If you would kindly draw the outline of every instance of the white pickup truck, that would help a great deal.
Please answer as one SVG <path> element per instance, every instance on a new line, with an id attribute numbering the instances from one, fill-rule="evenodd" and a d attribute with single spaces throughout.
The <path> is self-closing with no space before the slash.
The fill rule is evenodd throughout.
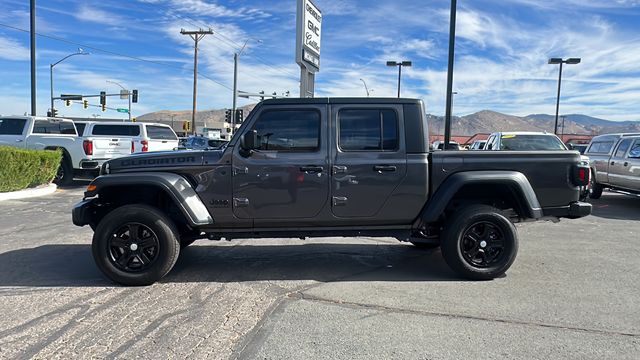
<path id="1" fill-rule="evenodd" d="M 94 177 L 99 173 L 100 166 L 107 160 L 132 153 L 133 146 L 131 140 L 121 140 L 117 138 L 101 138 L 79 137 L 73 121 L 65 119 L 27 116 L 6 116 L 0 118 L 0 146 L 11 146 L 31 149 L 48 150 L 62 149 L 63 153 L 62 163 L 56 176 L 56 182 L 61 185 L 69 184 L 75 176 Z"/>

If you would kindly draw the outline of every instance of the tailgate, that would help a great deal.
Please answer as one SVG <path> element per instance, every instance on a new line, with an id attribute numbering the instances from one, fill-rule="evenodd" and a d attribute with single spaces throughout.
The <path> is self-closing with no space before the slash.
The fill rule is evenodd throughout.
<path id="1" fill-rule="evenodd" d="M 93 156 L 96 158 L 110 158 L 128 155 L 131 154 L 131 149 L 132 143 L 131 139 L 127 138 L 93 138 L 89 140 L 93 141 Z"/>

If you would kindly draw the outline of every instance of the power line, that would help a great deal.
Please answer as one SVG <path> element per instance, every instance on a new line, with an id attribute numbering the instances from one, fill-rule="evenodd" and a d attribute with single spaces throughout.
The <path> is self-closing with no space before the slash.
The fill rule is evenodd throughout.
<path id="1" fill-rule="evenodd" d="M 35 35 L 45 38 L 66 43 L 95 51 L 97 51 L 108 54 L 143 62 L 184 70 L 184 68 L 180 66 L 170 65 L 172 64 L 142 58 L 112 51 L 99 48 L 93 46 L 80 43 L 50 35 L 39 33 Z M 231 87 L 224 84 L 199 72 L 198 76 L 211 81 L 231 91 L 234 91 Z M 0 26 L 22 32 L 28 33 L 31 31 L 6 24 L 0 23 Z"/>

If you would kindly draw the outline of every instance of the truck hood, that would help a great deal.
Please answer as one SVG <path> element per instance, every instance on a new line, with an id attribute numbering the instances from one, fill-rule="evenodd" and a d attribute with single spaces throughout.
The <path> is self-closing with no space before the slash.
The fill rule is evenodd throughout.
<path id="1" fill-rule="evenodd" d="M 205 153 L 209 164 L 213 162 L 221 157 L 223 151 L 164 151 L 160 152 L 143 153 L 122 157 L 108 161 L 103 167 L 108 167 L 109 173 L 142 169 L 156 169 L 160 171 L 167 168 L 178 167 L 201 166 L 204 164 Z"/>

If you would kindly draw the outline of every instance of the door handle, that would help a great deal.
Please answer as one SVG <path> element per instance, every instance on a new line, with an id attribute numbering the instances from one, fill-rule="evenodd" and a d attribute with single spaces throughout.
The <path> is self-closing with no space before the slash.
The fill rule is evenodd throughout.
<path id="1" fill-rule="evenodd" d="M 23 142 L 23 139 L 16 139 L 16 142 Z"/>
<path id="2" fill-rule="evenodd" d="M 397 169 L 397 167 L 392 165 L 375 165 L 373 169 L 378 172 L 382 173 L 383 172 L 395 172 Z"/>
<path id="3" fill-rule="evenodd" d="M 301 172 L 310 173 L 320 173 L 325 169 L 321 166 L 302 166 L 299 168 Z"/>
<path id="4" fill-rule="evenodd" d="M 628 162 L 624 162 L 624 167 L 627 167 L 629 163 Z"/>
<path id="5" fill-rule="evenodd" d="M 611 161 L 610 165 L 615 165 L 615 161 Z"/>

